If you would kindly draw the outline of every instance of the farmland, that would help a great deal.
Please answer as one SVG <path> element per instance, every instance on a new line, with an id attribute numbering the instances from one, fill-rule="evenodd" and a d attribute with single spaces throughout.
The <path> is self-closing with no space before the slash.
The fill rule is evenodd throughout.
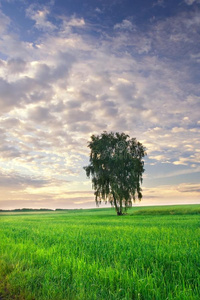
<path id="1" fill-rule="evenodd" d="M 50 300 L 103 299 L 111 300 L 139 299 L 143 300 L 162 299 L 174 299 L 185 300 L 200 299 L 200 205 L 182 206 L 146 207 L 138 207 L 130 209 L 127 215 L 118 218 L 113 209 L 100 209 L 44 212 L 18 213 L 0 213 L 0 263 L 1 267 L 0 274 L 0 299 Z"/>

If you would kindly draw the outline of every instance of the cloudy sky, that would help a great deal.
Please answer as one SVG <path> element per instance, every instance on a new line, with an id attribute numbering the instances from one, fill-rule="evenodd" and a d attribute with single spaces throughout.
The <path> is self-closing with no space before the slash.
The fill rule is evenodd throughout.
<path id="1" fill-rule="evenodd" d="M 87 142 L 92 134 L 98 134 L 105 130 L 124 132 L 137 139 L 147 147 L 148 156 L 145 160 L 145 168 L 142 204 L 200 203 L 200 35 L 200 0 L 56 0 L 52 1 L 0 0 L 0 196 L 0 209 L 7 209 L 27 207 L 39 208 L 43 207 L 56 208 L 80 208 L 95 207 L 94 198 L 90 180 L 86 178 L 83 166 L 87 165 L 89 152 Z"/>

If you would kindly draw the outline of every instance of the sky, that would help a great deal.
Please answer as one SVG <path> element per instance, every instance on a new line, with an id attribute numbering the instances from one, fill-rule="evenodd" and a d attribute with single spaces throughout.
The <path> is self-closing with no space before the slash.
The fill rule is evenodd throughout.
<path id="1" fill-rule="evenodd" d="M 92 186 L 83 169 L 89 162 L 89 151 L 87 144 L 92 134 L 100 134 L 104 131 L 124 132 L 142 143 L 147 149 L 143 186 L 143 199 L 138 205 L 160 205 L 165 204 L 200 203 L 200 39 L 200 0 L 58 0 L 46 1 L 0 0 L 0 189 L 0 209 L 27 208 L 84 208 L 95 207 L 94 193 Z"/>

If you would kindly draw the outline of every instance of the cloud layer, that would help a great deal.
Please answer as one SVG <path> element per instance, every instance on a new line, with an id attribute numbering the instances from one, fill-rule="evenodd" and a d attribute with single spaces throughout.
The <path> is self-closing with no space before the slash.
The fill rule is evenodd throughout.
<path id="1" fill-rule="evenodd" d="M 40 207 L 48 204 L 47 197 L 51 207 L 64 205 L 62 201 L 69 201 L 70 205 L 77 204 L 62 194 L 68 191 L 91 192 L 90 182 L 86 180 L 82 167 L 87 164 L 88 158 L 87 141 L 92 133 L 99 133 L 103 131 L 124 131 L 142 142 L 149 149 L 146 164 L 145 184 L 149 187 L 153 179 L 155 184 L 158 177 L 165 177 L 167 186 L 169 176 L 185 176 L 182 180 L 184 187 L 172 188 L 174 194 L 173 199 L 177 199 L 177 192 L 184 194 L 187 189 L 188 200 L 193 195 L 194 189 L 189 184 L 198 184 L 192 176 L 200 172 L 200 135 L 200 101 L 199 72 L 200 53 L 199 38 L 200 10 L 191 8 L 199 1 L 185 1 L 191 10 L 180 10 L 174 15 L 161 18 L 155 17 L 149 20 L 148 26 L 142 28 L 130 17 L 124 18 L 112 25 L 98 26 L 82 16 L 55 14 L 54 4 L 39 6 L 35 4 L 24 7 L 24 17 L 32 23 L 33 27 L 29 29 L 32 41 L 23 38 L 23 31 L 17 23 L 13 26 L 14 20 L 0 10 L 0 134 L 1 138 L 0 155 L 0 175 L 3 200 L 11 201 L 29 199 L 30 206 L 34 196 Z M 80 204 L 92 200 L 91 195 L 87 197 L 79 195 L 76 202 Z M 158 196 L 162 198 L 164 187 L 158 190 Z M 96 8 L 93 15 L 100 14 L 101 10 Z M 195 187 L 195 192 L 199 194 L 199 189 Z"/>

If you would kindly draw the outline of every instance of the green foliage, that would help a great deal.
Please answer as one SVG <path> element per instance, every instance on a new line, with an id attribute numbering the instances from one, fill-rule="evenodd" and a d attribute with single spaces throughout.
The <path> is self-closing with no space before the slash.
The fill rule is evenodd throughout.
<path id="1" fill-rule="evenodd" d="M 143 158 L 146 154 L 145 149 L 141 143 L 134 138 L 130 139 L 130 137 L 123 133 L 110 133 L 104 132 L 100 135 L 92 135 L 88 146 L 91 150 L 90 157 L 90 164 L 84 168 L 88 177 L 92 176 L 92 181 L 95 192 L 95 199 L 97 204 L 100 204 L 102 200 L 107 202 L 108 201 L 113 205 L 114 205 L 118 215 L 121 215 L 126 208 L 132 206 L 132 201 L 135 201 L 136 193 L 140 201 L 142 197 L 142 191 L 141 187 L 142 179 L 142 175 L 144 171 L 144 163 Z"/>
<path id="2" fill-rule="evenodd" d="M 115 218 L 115 214 L 112 209 L 105 209 L 47 212 L 23 213 L 2 213 L 0 217 L 0 295 L 3 299 L 28 300 L 38 299 L 43 300 L 98 300 L 153 300 L 200 300 L 200 246 L 199 215 L 177 215 L 182 212 L 199 212 L 200 206 L 185 207 L 159 207 L 160 212 L 170 209 L 174 211 L 175 215 L 158 215 L 155 207 L 156 215 L 152 213 L 154 208 L 150 208 L 152 215 L 142 215 L 147 208 L 136 207 L 129 210 L 135 216 L 127 215 L 122 218 Z"/>

